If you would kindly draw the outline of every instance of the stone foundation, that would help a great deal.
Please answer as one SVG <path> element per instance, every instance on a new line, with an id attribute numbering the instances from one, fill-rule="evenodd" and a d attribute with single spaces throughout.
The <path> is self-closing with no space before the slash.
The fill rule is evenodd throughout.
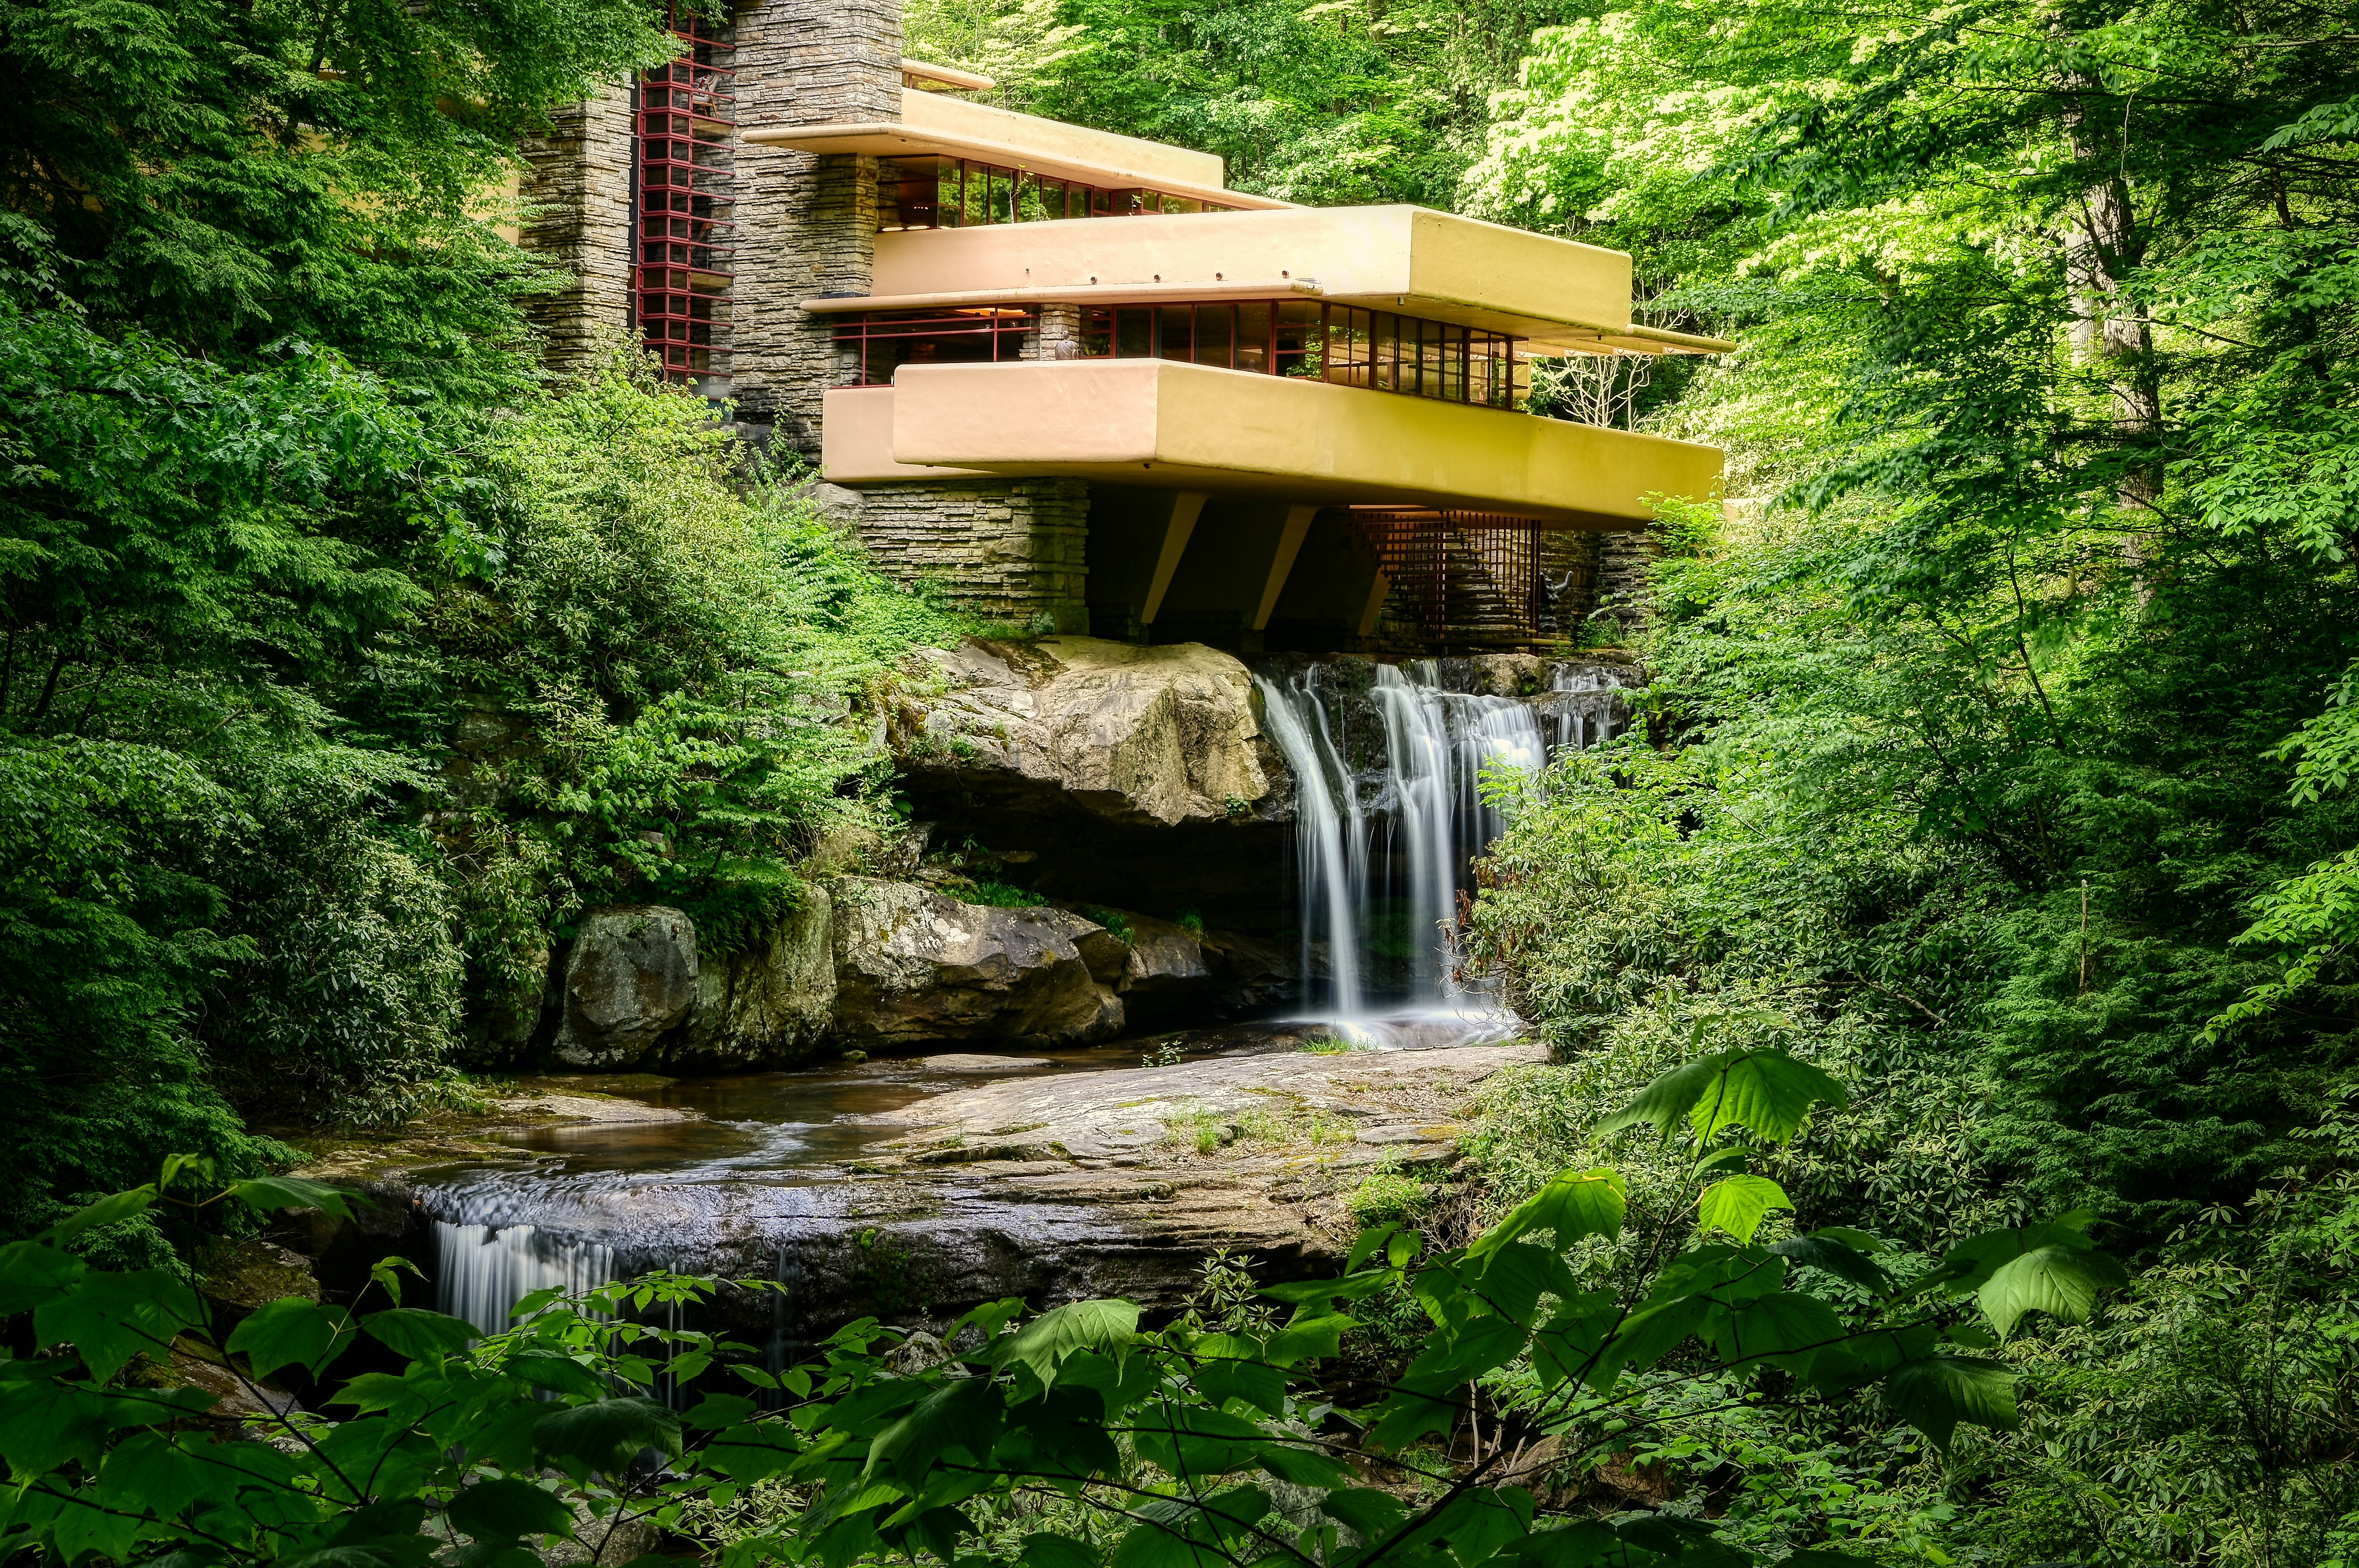
<path id="1" fill-rule="evenodd" d="M 1089 623 L 1085 596 L 1089 497 L 1084 482 L 1071 479 L 956 481 L 882 485 L 863 490 L 858 532 L 879 568 L 908 581 L 929 578 L 940 585 L 947 600 L 962 611 L 1039 633 L 1087 633 Z"/>

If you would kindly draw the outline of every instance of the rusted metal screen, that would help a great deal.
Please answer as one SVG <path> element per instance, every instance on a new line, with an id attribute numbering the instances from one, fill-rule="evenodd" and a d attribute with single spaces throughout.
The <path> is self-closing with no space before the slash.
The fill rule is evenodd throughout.
<path id="1" fill-rule="evenodd" d="M 1541 524 L 1531 518 L 1449 510 L 1364 507 L 1353 509 L 1363 530 L 1378 551 L 1390 589 L 1388 610 L 1430 643 L 1473 645 L 1525 645 L 1552 639 L 1548 586 L 1541 567 Z"/>

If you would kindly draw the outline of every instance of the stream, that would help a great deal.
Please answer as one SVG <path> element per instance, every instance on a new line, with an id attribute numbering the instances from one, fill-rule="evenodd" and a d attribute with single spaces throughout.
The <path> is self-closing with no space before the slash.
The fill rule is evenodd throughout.
<path id="1" fill-rule="evenodd" d="M 1075 1050 L 956 1046 L 792 1071 L 669 1080 L 581 1081 L 618 1099 L 614 1119 L 522 1128 L 497 1135 L 514 1155 L 414 1172 L 408 1186 L 432 1228 L 438 1305 L 488 1330 L 503 1325 L 515 1301 L 549 1285 L 577 1291 L 650 1268 L 788 1281 L 766 1326 L 773 1352 L 862 1308 L 915 1316 L 1004 1293 L 1150 1292 L 1193 1260 L 1070 1189 L 1044 1197 L 980 1166 L 941 1163 L 913 1171 L 897 1147 L 929 1124 L 928 1103 L 959 1107 L 983 1084 L 1037 1082 L 1051 1100 L 1083 1076 L 1158 1066 L 1153 1094 L 1184 1104 L 1169 1085 L 1198 1065 L 1343 1049 L 1387 1056 L 1515 1039 L 1518 1024 L 1486 997 L 1461 991 L 1444 935 L 1455 919 L 1469 864 L 1503 826 L 1479 789 L 1485 766 L 1540 767 L 1554 746 L 1595 744 L 1624 721 L 1619 673 L 1597 665 L 1560 665 L 1535 698 L 1449 691 L 1436 663 L 1369 667 L 1358 661 L 1356 687 L 1318 663 L 1257 675 L 1269 738 L 1293 773 L 1303 998 L 1286 1016 L 1156 1033 Z M 1136 1157 L 1074 1162 L 1077 1166 L 1139 1166 Z"/>

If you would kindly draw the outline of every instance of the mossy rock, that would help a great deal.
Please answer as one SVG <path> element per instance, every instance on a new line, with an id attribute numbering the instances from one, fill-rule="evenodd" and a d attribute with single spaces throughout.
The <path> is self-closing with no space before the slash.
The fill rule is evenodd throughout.
<path id="1" fill-rule="evenodd" d="M 286 1248 L 258 1238 L 223 1245 L 209 1259 L 199 1287 L 205 1295 L 220 1303 L 250 1312 L 277 1300 L 294 1296 L 315 1302 L 321 1299 L 321 1289 L 308 1260 Z"/>

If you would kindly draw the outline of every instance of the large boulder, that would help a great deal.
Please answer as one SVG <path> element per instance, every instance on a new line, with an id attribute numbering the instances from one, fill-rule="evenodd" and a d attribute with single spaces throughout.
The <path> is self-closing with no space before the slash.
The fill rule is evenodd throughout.
<path id="1" fill-rule="evenodd" d="M 836 993 L 832 933 L 832 903 L 824 887 L 811 886 L 799 910 L 745 949 L 723 957 L 704 956 L 698 965 L 696 1003 L 683 1028 L 665 1044 L 666 1065 L 688 1071 L 720 1071 L 742 1066 L 785 1066 L 817 1054 L 832 1023 Z"/>
<path id="2" fill-rule="evenodd" d="M 1122 1000 L 1093 974 L 1093 964 L 1118 979 L 1121 968 L 1103 927 L 1070 912 L 1046 908 L 1013 909 L 968 904 L 915 884 L 842 876 L 831 881 L 836 985 L 834 1017 L 837 1040 L 845 1044 L 897 1045 L 940 1041 L 1003 1040 L 1037 1044 L 1082 1044 L 1119 1033 L 1124 1017 Z"/>
<path id="3" fill-rule="evenodd" d="M 957 650 L 920 650 L 921 677 L 895 697 L 888 735 L 905 773 L 1016 805 L 1050 811 L 1072 806 L 1125 826 L 1165 827 L 1239 819 L 1269 792 L 1250 672 L 1234 657 L 1195 643 L 1150 647 L 1085 637 L 1049 637 L 1023 643 L 969 639 Z"/>
<path id="4" fill-rule="evenodd" d="M 623 906 L 590 911 L 581 920 L 566 968 L 562 991 L 562 1016 L 549 1054 L 556 1061 L 580 1068 L 612 1068 L 634 1065 L 667 1032 L 682 1022 L 698 999 L 699 968 L 693 925 L 681 910 L 660 906 Z"/>

